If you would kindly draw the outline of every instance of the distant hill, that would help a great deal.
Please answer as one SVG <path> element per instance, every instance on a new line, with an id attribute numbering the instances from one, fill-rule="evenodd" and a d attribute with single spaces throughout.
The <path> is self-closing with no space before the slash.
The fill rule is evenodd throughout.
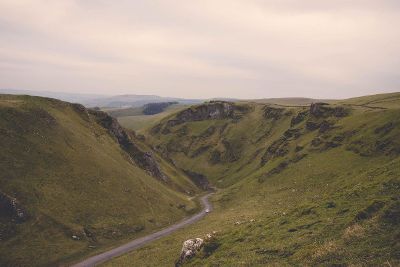
<path id="1" fill-rule="evenodd" d="M 188 105 L 201 103 L 205 100 L 193 99 L 188 99 L 168 97 L 162 97 L 154 95 L 138 95 L 132 94 L 111 96 L 91 94 L 85 94 L 67 93 L 61 92 L 39 91 L 28 90 L 6 89 L 0 89 L 0 94 L 5 94 L 26 95 L 48 97 L 58 99 L 69 102 L 82 104 L 87 107 L 117 108 L 136 107 L 140 107 L 147 104 L 151 103 L 168 102 L 177 102 Z"/>
<path id="2" fill-rule="evenodd" d="M 298 97 L 293 97 L 291 98 L 270 98 L 262 99 L 248 100 L 250 101 L 258 103 L 273 104 L 287 106 L 306 106 L 312 104 L 310 103 L 323 102 L 331 102 L 335 100 L 321 99 L 304 98 Z"/>
<path id="3" fill-rule="evenodd" d="M 34 96 L 38 96 L 58 99 L 69 102 L 74 103 L 79 103 L 83 104 L 94 99 L 106 98 L 108 96 L 97 94 L 85 94 L 69 93 L 63 92 L 41 91 L 30 90 L 10 89 L 0 89 L 0 94 L 26 95 Z"/>
<path id="4" fill-rule="evenodd" d="M 83 104 L 90 107 L 98 106 L 101 107 L 110 108 L 139 107 L 150 103 L 173 102 L 177 102 L 188 105 L 202 103 L 204 100 L 192 99 L 175 98 L 167 97 L 163 97 L 152 95 L 119 95 L 117 96 L 107 97 L 105 98 L 93 99 L 89 101 L 85 101 Z"/>
<path id="5" fill-rule="evenodd" d="M 122 128 L 115 119 L 103 112 L 87 109 L 83 106 L 48 98 L 24 96 L 0 95 L 0 266 L 53 266 L 78 258 L 154 230 L 167 225 L 195 211 L 196 205 L 187 198 L 200 191 L 184 173 L 162 158 L 143 142 L 143 138 Z"/>
<path id="6" fill-rule="evenodd" d="M 148 115 L 153 115 L 158 114 L 165 111 L 168 107 L 179 104 L 179 102 L 159 102 L 157 103 L 149 103 L 144 105 L 140 107 L 118 108 L 104 108 L 105 111 L 112 116 L 116 118 L 129 116 Z"/>

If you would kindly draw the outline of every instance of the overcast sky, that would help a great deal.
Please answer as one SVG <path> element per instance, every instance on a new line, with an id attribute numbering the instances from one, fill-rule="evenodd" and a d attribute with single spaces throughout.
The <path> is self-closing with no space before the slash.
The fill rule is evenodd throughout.
<path id="1" fill-rule="evenodd" d="M 321 98 L 341 98 L 383 92 L 400 91 L 400 0 L 394 0 L 216 0 L 52 0 L 0 0 L 0 88 L 10 88 L 104 94 L 154 94 L 166 96 L 205 98 L 216 97 L 260 98 L 298 96 Z"/>

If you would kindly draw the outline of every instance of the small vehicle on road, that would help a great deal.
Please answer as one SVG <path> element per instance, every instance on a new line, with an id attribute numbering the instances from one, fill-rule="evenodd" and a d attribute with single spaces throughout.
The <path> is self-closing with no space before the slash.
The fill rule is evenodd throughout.
<path id="1" fill-rule="evenodd" d="M 208 213 L 211 211 L 208 209 L 206 209 L 205 212 Z"/>

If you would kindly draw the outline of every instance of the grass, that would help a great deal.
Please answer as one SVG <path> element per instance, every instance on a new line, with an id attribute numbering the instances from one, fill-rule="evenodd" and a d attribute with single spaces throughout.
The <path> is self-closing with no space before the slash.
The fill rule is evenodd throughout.
<path id="1" fill-rule="evenodd" d="M 119 110 L 117 109 L 109 110 L 105 110 L 110 114 L 118 119 L 119 123 L 124 127 L 128 129 L 134 130 L 140 133 L 151 127 L 155 125 L 163 118 L 178 111 L 183 109 L 188 106 L 179 104 L 180 105 L 172 105 L 168 107 L 162 112 L 157 114 L 151 115 L 143 115 L 143 107 L 137 108 L 132 108 Z"/>
<path id="2" fill-rule="evenodd" d="M 188 262 L 183 266 L 291 266 L 295 265 L 322 266 L 396 266 L 400 264 L 399 222 L 400 214 L 400 93 L 331 102 L 330 108 L 344 107 L 350 113 L 345 117 L 307 115 L 303 121 L 291 127 L 291 121 L 299 112 L 308 111 L 308 107 L 285 107 L 280 116 L 265 118 L 265 108 L 278 106 L 255 103 L 248 103 L 254 108 L 238 121 L 226 119 L 182 123 L 163 132 L 171 115 L 160 122 L 160 132 L 147 131 L 146 139 L 162 154 L 172 159 L 178 168 L 189 169 L 207 176 L 210 181 L 221 189 L 213 198 L 215 210 L 202 221 L 138 250 L 108 262 L 103 266 L 173 266 L 179 256 L 182 242 L 190 238 L 200 237 L 217 230 L 219 247 L 210 255 L 201 254 Z M 234 162 L 222 157 L 216 162 L 210 160 L 216 149 L 224 156 L 229 149 L 240 156 Z M 329 128 L 308 129 L 310 122 L 330 124 Z M 203 153 L 193 153 L 203 147 Z M 265 164 L 261 164 L 263 157 L 268 159 Z M 227 149 L 226 142 L 235 148 Z"/>
<path id="3" fill-rule="evenodd" d="M 36 97 L 0 95 L 0 192 L 16 199 L 29 215 L 29 219 L 22 223 L 17 223 L 7 216 L 0 216 L 0 266 L 52 266 L 74 261 L 166 226 L 194 212 L 197 207 L 186 192 L 197 193 L 198 189 L 178 170 L 158 157 L 162 169 L 173 179 L 170 186 L 160 182 L 132 163 L 126 154 L 108 132 L 96 122 L 94 117 L 78 106 L 56 100 Z"/>

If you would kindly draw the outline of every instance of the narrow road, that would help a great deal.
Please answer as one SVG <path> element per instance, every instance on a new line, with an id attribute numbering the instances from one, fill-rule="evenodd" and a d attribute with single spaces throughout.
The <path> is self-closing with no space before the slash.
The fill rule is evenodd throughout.
<path id="1" fill-rule="evenodd" d="M 184 220 L 169 227 L 154 233 L 134 240 L 126 244 L 108 251 L 95 256 L 89 258 L 83 261 L 71 266 L 74 267 L 91 267 L 107 261 L 113 258 L 134 250 L 139 248 L 151 242 L 161 238 L 167 236 L 176 231 L 184 227 L 200 220 L 207 214 L 206 210 L 212 211 L 212 205 L 209 203 L 208 198 L 211 194 L 207 194 L 201 198 L 201 203 L 203 207 L 202 211 Z"/>

